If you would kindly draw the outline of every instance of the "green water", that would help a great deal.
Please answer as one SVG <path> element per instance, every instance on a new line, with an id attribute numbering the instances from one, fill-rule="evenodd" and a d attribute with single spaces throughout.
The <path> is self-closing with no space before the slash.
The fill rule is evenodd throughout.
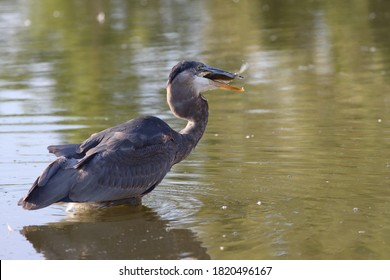
<path id="1" fill-rule="evenodd" d="M 0 4 L 0 198 L 0 255 L 1 259 L 366 259 L 390 259 L 390 35 L 390 2 L 377 0 L 335 1 L 253 1 L 128 1 L 2 0 Z M 47 145 L 79 142 L 95 132 L 141 115 L 157 115 L 179 131 L 186 124 L 172 117 L 165 100 L 165 86 L 170 69 L 181 59 L 193 59 L 230 71 L 238 71 L 243 63 L 250 63 L 244 80 L 239 82 L 247 91 L 243 94 L 222 91 L 206 92 L 210 107 L 210 118 L 206 133 L 190 157 L 174 167 L 162 183 L 146 198 L 142 207 L 121 207 L 78 215 L 66 214 L 64 205 L 56 205 L 29 213 L 16 205 L 45 166 L 55 158 L 46 151 Z"/>

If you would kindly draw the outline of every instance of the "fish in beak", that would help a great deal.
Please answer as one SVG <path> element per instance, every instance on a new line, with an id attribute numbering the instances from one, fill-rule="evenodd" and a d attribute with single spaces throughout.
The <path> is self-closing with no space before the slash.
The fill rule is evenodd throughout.
<path id="1" fill-rule="evenodd" d="M 230 81 L 231 82 L 235 79 L 241 79 L 245 78 L 237 73 L 234 73 L 223 70 L 205 65 L 199 69 L 198 76 L 209 79 L 214 86 L 221 89 L 235 91 L 239 92 L 243 92 L 245 91 L 243 87 L 237 87 L 230 85 Z"/>

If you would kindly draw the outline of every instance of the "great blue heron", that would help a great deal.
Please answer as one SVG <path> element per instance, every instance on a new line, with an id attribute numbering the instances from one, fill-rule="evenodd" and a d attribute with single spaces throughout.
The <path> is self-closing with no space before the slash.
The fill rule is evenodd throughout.
<path id="1" fill-rule="evenodd" d="M 21 199 L 18 204 L 29 210 L 39 209 L 57 202 L 87 202 L 101 207 L 128 203 L 133 204 L 140 204 L 143 196 L 153 190 L 162 180 L 174 164 L 178 163 L 188 156 L 203 135 L 208 119 L 208 102 L 200 93 L 204 91 L 220 88 L 237 91 L 243 91 L 243 89 L 228 85 L 234 78 L 244 78 L 237 74 L 210 67 L 202 63 L 193 61 L 182 61 L 172 68 L 167 84 L 167 101 L 171 110 L 176 117 L 187 120 L 187 126 L 179 132 L 174 131 L 169 125 L 160 119 L 152 116 L 136 118 L 94 134 L 80 144 L 54 145 L 48 147 L 49 152 L 55 154 L 58 158 L 48 166 L 36 180 L 25 197 Z"/>

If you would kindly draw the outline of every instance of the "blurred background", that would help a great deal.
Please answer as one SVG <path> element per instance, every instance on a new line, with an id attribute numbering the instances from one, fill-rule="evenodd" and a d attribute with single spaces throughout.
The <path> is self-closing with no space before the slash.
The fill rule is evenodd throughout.
<path id="1" fill-rule="evenodd" d="M 171 0 L 110 1 L 43 0 L 0 0 L 0 235 L 0 259 L 377 259 L 390 259 L 390 111 L 390 2 L 383 0 L 326 1 L 322 0 L 222 0 L 211 1 Z M 119 207 L 78 215 L 66 213 L 64 205 L 55 205 L 33 212 L 22 210 L 17 203 L 46 165 L 55 158 L 46 151 L 48 144 L 79 143 L 95 132 L 142 115 L 157 115 L 178 131 L 186 124 L 172 116 L 166 103 L 165 86 L 171 68 L 182 59 L 190 59 L 235 72 L 245 63 L 250 64 L 244 79 L 234 84 L 246 88 L 245 94 L 220 91 L 206 93 L 210 107 L 210 118 L 206 132 L 196 149 L 186 160 L 176 166 L 156 189 L 144 199 L 144 205 L 139 207 Z"/>

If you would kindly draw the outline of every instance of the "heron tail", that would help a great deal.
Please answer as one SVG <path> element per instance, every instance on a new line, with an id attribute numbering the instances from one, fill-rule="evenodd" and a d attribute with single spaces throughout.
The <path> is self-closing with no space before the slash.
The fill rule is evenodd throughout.
<path id="1" fill-rule="evenodd" d="M 25 197 L 19 200 L 18 205 L 28 210 L 34 210 L 43 208 L 60 201 L 65 201 L 69 194 L 70 189 L 77 175 L 77 170 L 69 166 L 69 160 L 64 157 L 60 157 L 49 165 L 36 180 Z"/>

